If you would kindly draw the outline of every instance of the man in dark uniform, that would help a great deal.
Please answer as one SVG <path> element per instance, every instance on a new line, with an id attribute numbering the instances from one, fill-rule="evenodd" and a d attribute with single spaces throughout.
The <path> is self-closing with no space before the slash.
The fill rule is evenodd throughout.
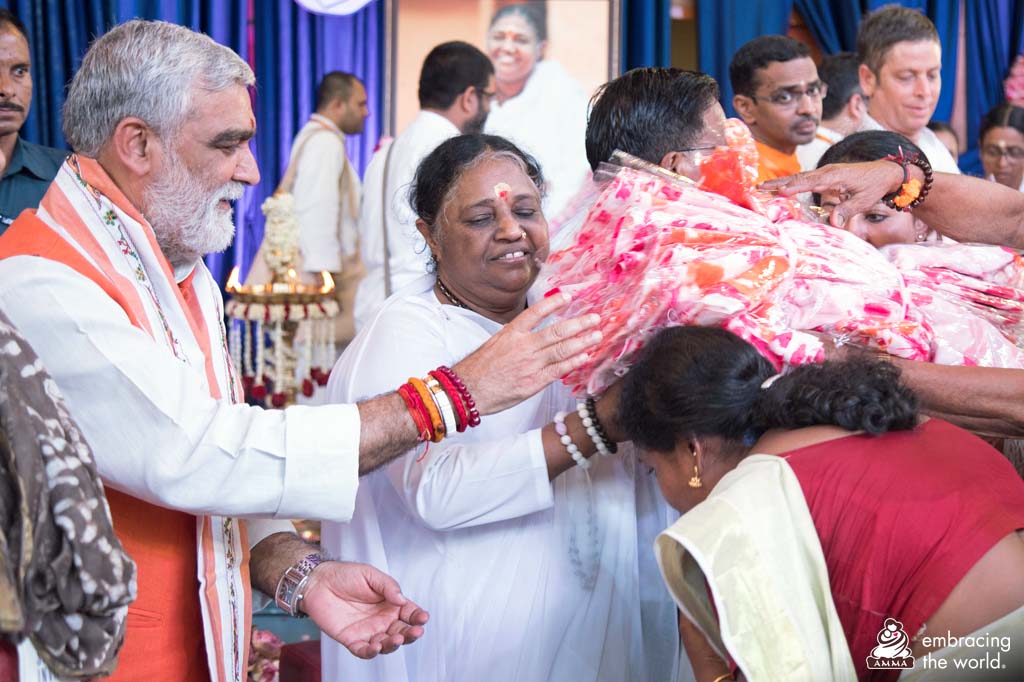
<path id="1" fill-rule="evenodd" d="M 31 143 L 21 138 L 19 134 L 27 116 L 32 96 L 32 81 L 30 71 L 30 53 L 26 29 L 20 20 L 8 10 L 0 8 L 0 174 L 0 235 L 22 210 L 37 207 L 67 154 L 65 151 Z"/>

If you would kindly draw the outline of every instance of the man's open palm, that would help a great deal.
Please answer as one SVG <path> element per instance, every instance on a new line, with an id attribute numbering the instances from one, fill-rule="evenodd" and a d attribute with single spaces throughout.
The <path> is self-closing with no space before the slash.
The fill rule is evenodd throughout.
<path id="1" fill-rule="evenodd" d="M 369 565 L 348 562 L 330 561 L 319 565 L 310 578 L 310 584 L 302 601 L 302 610 L 306 612 L 323 632 L 343 645 L 355 656 L 366 659 L 395 651 L 399 646 L 413 642 L 421 636 L 429 616 L 425 611 L 402 595 L 398 584 L 394 579 Z"/>

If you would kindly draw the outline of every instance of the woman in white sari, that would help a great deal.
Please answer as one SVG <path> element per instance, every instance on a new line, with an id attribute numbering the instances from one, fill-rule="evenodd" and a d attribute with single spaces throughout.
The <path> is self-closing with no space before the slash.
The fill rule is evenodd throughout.
<path id="1" fill-rule="evenodd" d="M 535 1 L 506 5 L 496 12 L 491 21 L 486 40 L 486 52 L 494 64 L 496 92 L 485 126 L 486 132 L 507 137 L 537 159 L 543 168 L 547 182 L 544 210 L 549 217 L 556 218 L 591 175 L 585 148 L 588 96 L 582 85 L 556 61 L 545 58 L 547 35 L 546 11 L 542 2 Z"/>
<path id="2" fill-rule="evenodd" d="M 673 604 L 658 582 L 649 549 L 668 512 L 650 477 L 635 478 L 635 456 L 617 453 L 599 425 L 609 418 L 607 400 L 578 406 L 565 388 L 557 383 L 522 404 L 488 418 L 480 427 L 410 453 L 362 480 L 351 525 L 324 524 L 324 547 L 343 559 L 370 561 L 396 578 L 410 594 L 422 595 L 431 612 L 430 634 L 400 653 L 366 662 L 354 658 L 324 639 L 324 679 L 393 682 L 493 681 L 612 682 L 674 679 L 678 638 Z M 436 272 L 395 294 L 348 348 L 333 371 L 329 392 L 333 402 L 375 394 L 414 375 L 426 364 L 451 364 L 494 334 L 527 305 L 527 293 L 547 252 L 547 224 L 540 209 L 542 178 L 536 162 L 505 139 L 483 135 L 467 135 L 448 140 L 422 162 L 413 187 L 417 224 L 436 260 Z"/>

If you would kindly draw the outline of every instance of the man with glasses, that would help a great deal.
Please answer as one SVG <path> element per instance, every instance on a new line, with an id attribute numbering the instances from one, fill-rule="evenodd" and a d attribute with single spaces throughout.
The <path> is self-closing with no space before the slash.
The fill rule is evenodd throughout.
<path id="1" fill-rule="evenodd" d="M 734 92 L 733 105 L 740 117 L 751 130 L 759 153 L 759 182 L 798 173 L 801 169 L 796 148 L 813 140 L 822 116 L 822 100 L 827 93 L 827 86 L 821 81 L 807 45 L 782 35 L 759 36 L 742 46 L 733 57 L 729 67 L 730 79 Z"/>
<path id="2" fill-rule="evenodd" d="M 822 104 L 822 119 L 814 138 L 811 142 L 798 147 L 797 154 L 802 170 L 813 170 L 824 152 L 831 146 L 850 134 L 859 130 L 867 110 L 866 100 L 860 87 L 858 68 L 860 63 L 856 53 L 844 52 L 824 57 L 818 67 L 819 76 L 828 88 Z"/>
<path id="3" fill-rule="evenodd" d="M 419 162 L 442 142 L 457 135 L 482 131 L 496 93 L 494 69 L 490 59 L 476 47 L 460 40 L 439 44 L 428 54 L 422 66 L 418 92 L 421 112 L 391 144 L 381 144 L 366 170 L 362 204 L 358 224 L 361 254 L 367 272 L 357 291 L 355 302 L 355 324 L 357 332 L 370 320 L 389 295 L 427 272 L 429 251 L 415 227 L 415 217 L 406 198 Z"/>
<path id="4" fill-rule="evenodd" d="M 934 170 L 951 173 L 960 173 L 956 162 L 950 152 L 927 126 L 934 113 L 941 90 L 941 44 L 934 24 L 919 11 L 897 6 L 887 6 L 868 15 L 860 25 L 857 41 L 857 50 L 860 61 L 859 74 L 862 89 L 868 99 L 868 111 L 860 130 L 888 130 L 900 133 L 915 143 L 926 155 Z"/>
<path id="5" fill-rule="evenodd" d="M 594 171 L 602 161 L 607 161 L 616 149 L 695 180 L 700 178 L 699 155 L 725 143 L 724 130 L 725 114 L 718 100 L 720 92 L 717 82 L 707 74 L 675 68 L 638 68 L 630 71 L 602 86 L 594 96 L 586 133 L 587 157 Z"/>

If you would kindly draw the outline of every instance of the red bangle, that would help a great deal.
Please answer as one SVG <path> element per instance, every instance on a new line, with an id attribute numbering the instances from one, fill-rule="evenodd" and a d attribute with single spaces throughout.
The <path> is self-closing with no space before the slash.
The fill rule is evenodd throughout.
<path id="1" fill-rule="evenodd" d="M 429 441 L 433 440 L 434 435 L 428 412 L 422 403 L 422 399 L 412 386 L 407 383 L 399 387 L 398 392 L 402 397 L 406 404 L 418 431 L 418 436 L 420 441 Z"/>
<path id="2" fill-rule="evenodd" d="M 469 414 L 469 419 L 468 423 L 471 428 L 480 425 L 480 414 L 471 395 L 463 382 L 451 369 L 446 366 L 440 366 L 436 370 L 449 378 L 456 388 Z"/>
<path id="3" fill-rule="evenodd" d="M 457 431 L 461 433 L 465 431 L 469 424 L 469 419 L 466 408 L 458 391 L 447 375 L 435 370 L 428 373 L 441 385 L 449 398 L 455 410 L 457 423 Z"/>

